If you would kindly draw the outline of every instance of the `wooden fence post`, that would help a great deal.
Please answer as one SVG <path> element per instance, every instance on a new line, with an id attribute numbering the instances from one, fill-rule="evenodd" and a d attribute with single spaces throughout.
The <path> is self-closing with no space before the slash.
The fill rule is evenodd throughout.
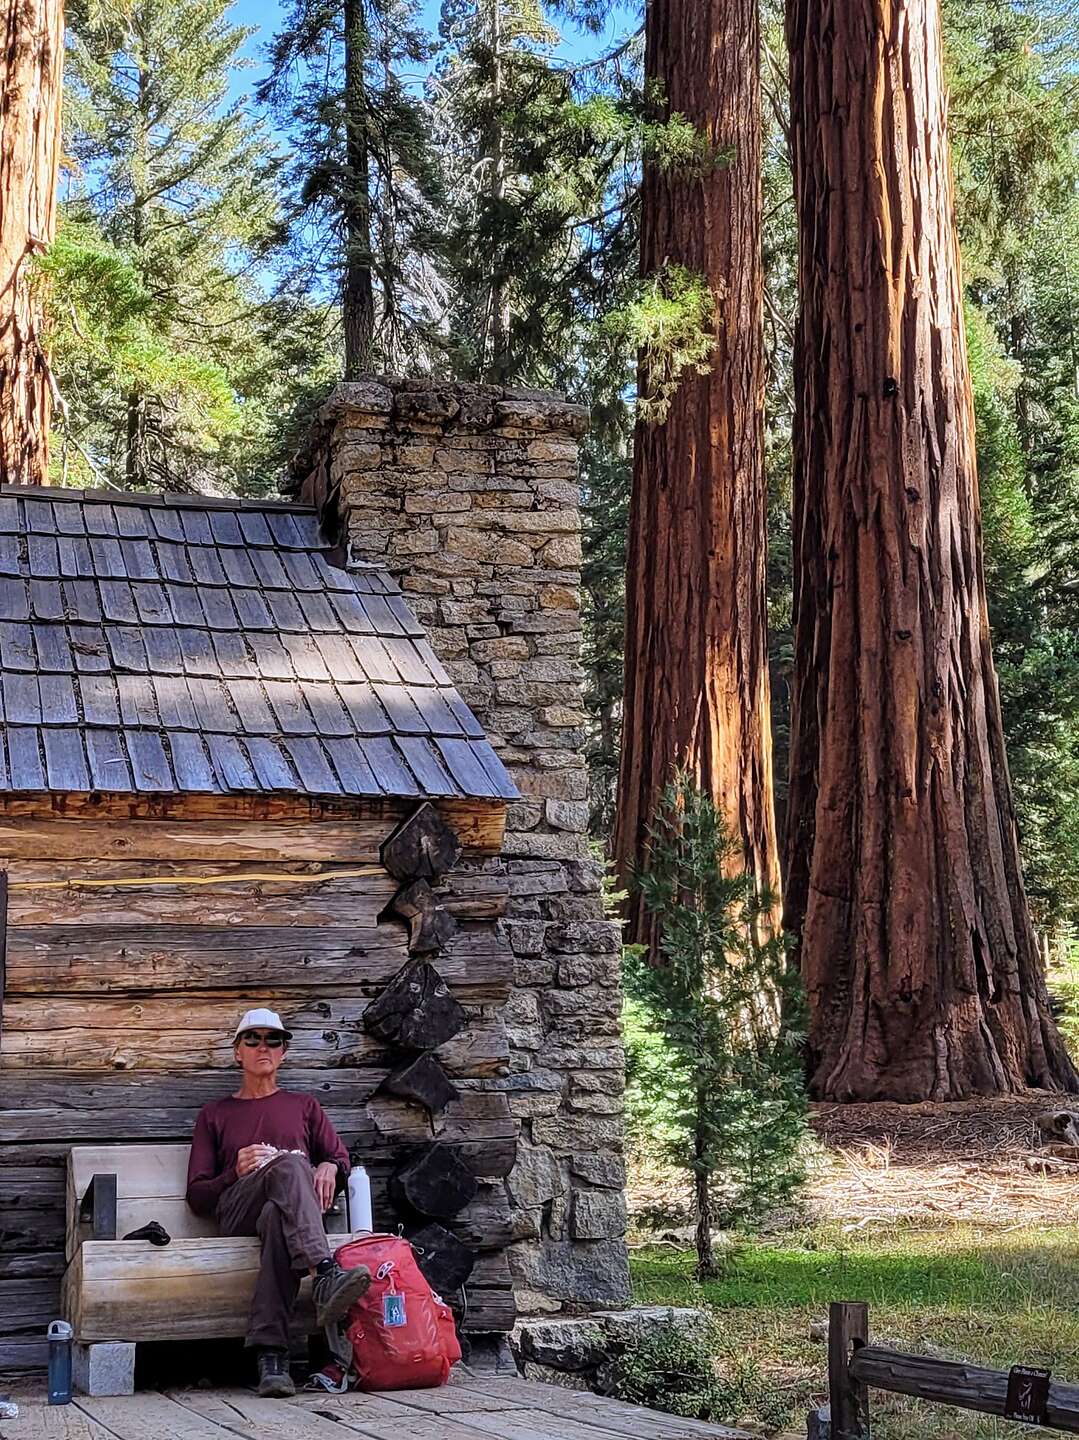
<path id="1" fill-rule="evenodd" d="M 869 1440 L 868 1390 L 865 1384 L 859 1382 L 851 1372 L 850 1362 L 853 1351 L 866 1344 L 868 1337 L 868 1305 L 863 1302 L 835 1302 L 830 1305 L 828 1355 L 831 1440 Z"/>

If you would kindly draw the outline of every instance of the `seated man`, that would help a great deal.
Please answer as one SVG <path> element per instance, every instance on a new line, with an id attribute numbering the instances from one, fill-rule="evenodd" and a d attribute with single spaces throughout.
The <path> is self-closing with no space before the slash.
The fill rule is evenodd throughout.
<path id="1" fill-rule="evenodd" d="M 277 1074 L 291 1038 L 277 1014 L 265 1008 L 246 1011 L 233 1037 L 235 1059 L 244 1072 L 240 1089 L 231 1096 L 205 1105 L 197 1117 L 189 1161 L 187 1201 L 197 1214 L 215 1217 L 222 1235 L 260 1237 L 260 1265 L 245 1344 L 258 1350 L 259 1395 L 280 1398 L 296 1393 L 288 1371 L 289 1322 L 303 1271 L 313 1274 L 316 1316 L 319 1327 L 335 1326 L 367 1288 L 371 1277 L 365 1266 L 343 1271 L 332 1257 L 321 1219 L 349 1174 L 348 1154 L 315 1097 L 277 1088 Z"/>

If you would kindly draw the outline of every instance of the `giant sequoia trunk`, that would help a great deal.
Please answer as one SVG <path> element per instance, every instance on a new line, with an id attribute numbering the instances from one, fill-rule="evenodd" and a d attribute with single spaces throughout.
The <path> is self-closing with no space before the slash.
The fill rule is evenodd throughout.
<path id="1" fill-rule="evenodd" d="M 667 112 L 682 113 L 731 158 L 696 175 L 646 162 L 642 196 L 641 272 L 646 278 L 670 263 L 705 277 L 715 301 L 714 346 L 709 374 L 686 373 L 663 423 L 638 422 L 627 562 L 625 703 L 615 848 L 620 878 L 632 888 L 632 871 L 646 863 L 647 833 L 661 791 L 678 765 L 687 769 L 718 802 L 760 888 L 778 893 L 766 652 L 760 147 L 759 33 L 756 0 L 654 0 L 647 9 L 646 76 L 664 87 Z M 653 939 L 638 897 L 630 906 L 630 929 L 637 939 Z"/>
<path id="2" fill-rule="evenodd" d="M 5 21 L 0 58 L 0 484 L 46 484 L 51 393 L 43 343 L 41 309 L 31 284 L 30 261 L 53 239 L 63 51 L 63 10 L 61 0 L 3 0 Z"/>
<path id="3" fill-rule="evenodd" d="M 1076 1089 L 1077 1078 L 1052 1021 L 1023 888 L 986 609 L 970 390 L 946 131 L 937 0 L 789 0 L 793 147 L 800 241 L 801 310 L 797 345 L 794 514 L 796 635 L 786 889 L 788 925 L 798 938 L 811 1009 L 811 1084 L 816 1096 L 832 1099 L 947 1100 L 1035 1085 Z"/>

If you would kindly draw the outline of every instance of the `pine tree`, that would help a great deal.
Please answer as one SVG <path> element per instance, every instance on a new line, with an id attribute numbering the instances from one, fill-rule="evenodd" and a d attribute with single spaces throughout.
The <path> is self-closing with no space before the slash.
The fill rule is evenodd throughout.
<path id="1" fill-rule="evenodd" d="M 270 75 L 257 92 L 291 134 L 294 158 L 289 170 L 290 211 L 295 243 L 314 282 L 330 292 L 340 305 L 345 377 L 351 378 L 373 369 L 429 368 L 440 351 L 445 291 L 434 261 L 441 243 L 437 221 L 442 189 L 439 165 L 432 151 L 425 103 L 401 71 L 426 64 L 430 48 L 417 23 L 413 0 L 294 0 L 272 47 Z"/>
<path id="2" fill-rule="evenodd" d="M 69 459 L 76 479 L 102 479 L 134 489 L 152 485 L 197 489 L 235 487 L 244 465 L 238 451 L 265 443 L 259 400 L 244 388 L 272 337 L 265 331 L 274 259 L 283 240 L 274 193 L 279 171 L 268 136 L 228 94 L 249 31 L 229 23 L 230 0 L 138 0 L 102 13 L 73 13 L 67 98 L 67 149 L 78 169 L 64 208 L 62 247 L 51 265 L 59 380 L 78 454 Z M 277 304 L 278 336 L 284 318 Z"/>
<path id="3" fill-rule="evenodd" d="M 440 17 L 441 56 L 430 87 L 438 144 L 446 156 L 448 209 L 447 244 L 442 261 L 450 292 L 448 366 L 467 378 L 558 388 L 593 406 L 599 426 L 617 447 L 622 443 L 626 387 L 631 375 L 632 343 L 612 315 L 630 299 L 635 277 L 639 159 L 643 143 L 659 147 L 671 143 L 665 127 L 645 124 L 638 86 L 635 37 L 582 68 L 570 66 L 555 55 L 562 38 L 553 7 L 543 8 L 534 0 L 445 0 Z"/>
<path id="4" fill-rule="evenodd" d="M 631 465 L 624 448 L 619 449 L 613 437 L 601 435 L 587 439 L 582 452 L 583 529 L 582 612 L 584 639 L 582 658 L 587 677 L 584 699 L 590 721 L 586 749 L 589 778 L 590 830 L 603 838 L 612 834 L 619 754 L 623 684 L 624 581 L 631 474 Z"/>
<path id="5" fill-rule="evenodd" d="M 650 837 L 648 869 L 640 876 L 641 893 L 649 911 L 661 917 L 660 954 L 649 964 L 631 951 L 627 975 L 628 992 L 644 1007 L 645 1017 L 667 1042 L 655 1065 L 638 1066 L 634 1077 L 665 1132 L 669 1157 L 693 1174 L 699 1277 L 715 1275 L 712 1227 L 752 1224 L 788 1200 L 804 1176 L 800 1147 L 806 1129 L 799 1030 L 779 1023 L 780 1014 L 793 1021 L 800 1011 L 796 979 L 788 966 L 782 942 L 764 922 L 773 898 L 760 893 L 755 875 L 745 872 L 742 840 L 730 832 L 712 798 L 681 774 L 661 792 Z"/>

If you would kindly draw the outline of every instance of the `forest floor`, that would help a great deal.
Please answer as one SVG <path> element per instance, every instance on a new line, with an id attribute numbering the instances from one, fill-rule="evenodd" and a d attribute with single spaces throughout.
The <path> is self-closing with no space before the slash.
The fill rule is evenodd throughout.
<path id="1" fill-rule="evenodd" d="M 815 1106 L 812 1121 L 816 1142 L 803 1209 L 750 1240 L 732 1239 L 724 1246 L 721 1278 L 700 1286 L 694 1279 L 680 1182 L 661 1165 L 636 1156 L 630 1193 L 635 1292 L 641 1303 L 708 1304 L 717 1316 L 720 1368 L 730 1382 L 731 1414 L 720 1419 L 804 1434 L 804 1412 L 826 1399 L 826 1347 L 809 1334 L 835 1298 L 869 1301 L 871 1335 L 876 1341 L 1006 1369 L 1015 1362 L 1048 1366 L 1058 1378 L 1079 1382 L 1079 1167 L 1041 1158 L 1035 1118 L 1055 1097 L 1036 1095 L 949 1105 Z M 877 1392 L 872 1399 L 877 1440 L 970 1440 L 1019 1435 L 1015 1425 Z"/>

